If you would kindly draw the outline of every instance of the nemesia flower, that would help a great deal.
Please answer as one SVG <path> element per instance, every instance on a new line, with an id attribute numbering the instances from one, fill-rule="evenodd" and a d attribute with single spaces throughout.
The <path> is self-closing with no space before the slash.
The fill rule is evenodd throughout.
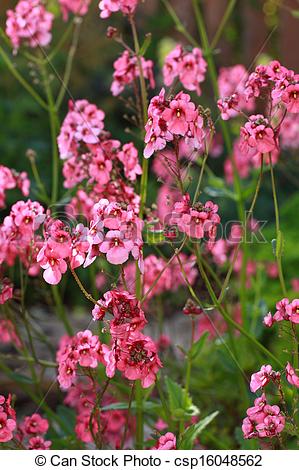
<path id="1" fill-rule="evenodd" d="M 28 416 L 24 418 L 24 420 L 22 424 L 22 428 L 23 432 L 29 435 L 44 434 L 48 431 L 49 425 L 48 421 L 40 416 L 39 414 L 35 413 L 31 416 Z"/>
<path id="2" fill-rule="evenodd" d="M 131 142 L 123 146 L 121 151 L 117 155 L 118 159 L 123 163 L 124 167 L 125 176 L 131 181 L 135 181 L 137 176 L 142 174 L 142 169 L 138 161 L 138 152 L 133 143 Z"/>
<path id="3" fill-rule="evenodd" d="M 8 319 L 1 319 L 0 322 L 0 343 L 12 343 L 16 345 L 16 347 L 20 348 L 22 344 L 16 332 L 16 330 L 14 324 Z"/>
<path id="4" fill-rule="evenodd" d="M 114 69 L 113 77 L 113 81 L 111 85 L 111 91 L 113 96 L 117 96 L 122 93 L 126 86 L 132 83 L 138 77 L 140 73 L 138 64 L 136 56 L 130 54 L 128 50 L 125 50 L 119 58 L 115 61 L 113 65 Z M 140 59 L 143 72 L 144 78 L 148 79 L 150 84 L 151 88 L 155 88 L 155 83 L 153 73 L 153 62 L 150 60 L 145 60 L 142 56 Z"/>
<path id="5" fill-rule="evenodd" d="M 101 0 L 99 4 L 99 7 L 101 11 L 100 16 L 101 18 L 105 19 L 109 17 L 113 13 L 120 11 L 125 15 L 133 14 L 137 6 L 138 2 L 138 0 Z"/>
<path id="6" fill-rule="evenodd" d="M 28 444 L 28 449 L 31 450 L 46 450 L 50 449 L 52 443 L 50 440 L 46 440 L 42 437 L 41 436 L 37 436 L 29 439 Z"/>
<path id="7" fill-rule="evenodd" d="M 52 24 L 54 19 L 54 15 L 46 10 L 44 6 L 40 0 L 20 0 L 17 4 L 14 10 L 7 10 L 6 33 L 10 39 L 15 50 L 17 51 L 20 46 L 24 44 L 32 48 L 47 46 L 50 42 L 52 37 L 51 32 Z"/>
<path id="8" fill-rule="evenodd" d="M 5 279 L 0 280 L 0 305 L 2 305 L 10 299 L 13 298 L 13 285 L 9 279 L 7 278 L 3 278 Z"/>
<path id="9" fill-rule="evenodd" d="M 169 432 L 168 432 L 164 435 L 160 436 L 157 443 L 153 449 L 162 450 L 175 450 L 176 448 L 176 437 L 173 433 Z"/>
<path id="10" fill-rule="evenodd" d="M 272 379 L 273 382 L 281 380 L 280 379 L 280 373 L 278 372 L 274 372 L 271 365 L 263 365 L 260 370 L 260 371 L 254 374 L 252 374 L 250 384 L 250 390 L 254 393 L 259 389 L 266 386 Z"/>
<path id="11" fill-rule="evenodd" d="M 63 21 L 67 21 L 69 12 L 70 13 L 72 13 L 76 15 L 84 16 L 88 11 L 88 10 L 91 0 L 59 0 L 59 3 L 62 11 Z"/>
<path id="12" fill-rule="evenodd" d="M 0 412 L 0 442 L 6 442 L 10 441 L 13 437 L 13 431 L 14 431 L 16 427 L 16 423 L 14 419 L 9 418 L 7 414 L 4 412 Z"/>
<path id="13" fill-rule="evenodd" d="M 267 403 L 266 396 L 263 394 L 262 396 L 257 398 L 254 403 L 255 406 L 248 409 L 247 412 L 247 417 L 243 421 L 242 429 L 245 439 L 258 438 L 262 439 L 265 438 L 271 438 L 279 435 L 284 428 L 285 424 L 285 418 L 282 414 L 279 407 L 275 405 L 272 406 Z"/>
<path id="14" fill-rule="evenodd" d="M 180 44 L 179 44 L 166 56 L 163 68 L 163 78 L 166 86 L 171 86 L 174 80 L 178 78 L 183 86 L 190 91 L 196 91 L 199 97 L 201 94 L 200 83 L 204 81 L 207 68 L 207 64 L 203 57 L 201 49 L 197 48 L 193 48 L 191 52 L 186 52 Z"/>
<path id="15" fill-rule="evenodd" d="M 196 109 L 195 105 L 188 94 L 181 92 L 177 94 L 174 98 L 170 100 L 165 98 L 165 90 L 163 88 L 158 95 L 151 99 L 148 109 L 148 119 L 145 128 L 146 132 L 144 141 L 146 145 L 144 151 L 145 158 L 149 158 L 154 152 L 162 150 L 166 147 L 167 142 L 175 142 L 179 144 L 184 143 L 189 145 L 191 152 L 200 149 L 203 145 L 205 134 L 203 127 L 204 121 L 201 115 L 201 111 Z"/>
<path id="16" fill-rule="evenodd" d="M 11 394 L 6 398 L 2 395 L 0 395 L 0 442 L 7 442 L 13 439 L 13 432 L 16 428 L 16 415 L 15 411 L 11 406 Z"/>
<path id="17" fill-rule="evenodd" d="M 292 385 L 297 386 L 295 387 L 299 388 L 299 377 L 296 373 L 295 369 L 293 368 L 289 362 L 288 362 L 286 366 L 286 378 L 288 382 Z"/>
<path id="18" fill-rule="evenodd" d="M 85 367 L 96 368 L 99 362 L 103 362 L 102 345 L 97 336 L 93 335 L 90 330 L 84 330 L 86 331 L 79 332 L 73 337 L 68 337 L 66 336 L 61 339 L 59 349 L 57 353 L 58 371 L 58 375 L 57 379 L 62 389 L 68 389 L 75 382 L 78 365 Z"/>
<path id="19" fill-rule="evenodd" d="M 115 344 L 114 349 L 110 354 L 105 355 L 105 359 L 108 367 L 112 365 L 122 372 L 125 378 L 129 380 L 141 380 L 141 384 L 143 388 L 148 388 L 155 382 L 157 372 L 163 366 L 157 354 L 157 349 L 155 344 L 150 337 L 144 335 L 138 331 L 132 331 L 126 339 L 120 343 Z M 113 371 L 112 370 L 112 373 L 107 376 L 113 376 Z"/>
<path id="20" fill-rule="evenodd" d="M 222 67 L 219 72 L 218 83 L 220 99 L 218 100 L 217 104 L 221 112 L 222 119 L 227 120 L 238 115 L 241 110 L 252 111 L 254 107 L 254 101 L 252 98 L 247 101 L 244 94 L 245 90 L 245 84 L 248 78 L 248 73 L 243 65 L 239 64 L 231 67 Z"/>
<path id="21" fill-rule="evenodd" d="M 29 194 L 30 185 L 30 181 L 26 172 L 19 173 L 14 170 L 4 166 L 5 165 L 0 165 L 0 208 L 5 207 L 5 191 L 9 189 L 18 188 L 20 189 L 23 195 L 27 197 Z"/>
<path id="22" fill-rule="evenodd" d="M 277 148 L 277 143 L 275 138 L 273 129 L 269 125 L 268 120 L 261 115 L 251 115 L 248 122 L 247 122 L 244 127 L 241 127 L 241 136 L 240 147 L 243 152 L 247 152 L 251 149 L 254 149 L 257 154 L 262 154 L 271 152 Z"/>

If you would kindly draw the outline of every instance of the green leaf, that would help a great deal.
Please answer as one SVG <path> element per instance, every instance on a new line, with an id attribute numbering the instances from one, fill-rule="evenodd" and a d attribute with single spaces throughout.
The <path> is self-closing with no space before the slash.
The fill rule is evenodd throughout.
<path id="1" fill-rule="evenodd" d="M 195 440 L 202 431 L 209 425 L 211 421 L 213 421 L 218 414 L 220 412 L 216 411 L 208 416 L 197 423 L 188 427 L 183 434 L 181 440 L 178 445 L 178 449 L 183 450 L 192 450 L 193 446 Z"/>
<path id="2" fill-rule="evenodd" d="M 294 18 L 299 18 L 299 10 L 291 10 L 291 13 Z"/>
<path id="3" fill-rule="evenodd" d="M 12 373 L 9 374 L 11 378 L 17 382 L 25 384 L 29 384 L 31 385 L 37 383 L 31 379 L 33 378 L 31 378 L 22 374 L 12 372 Z"/>
<path id="4" fill-rule="evenodd" d="M 145 39 L 139 51 L 139 56 L 144 56 L 151 42 L 152 37 L 151 33 L 147 33 L 149 34 L 146 34 Z"/>
<path id="5" fill-rule="evenodd" d="M 188 355 L 191 360 L 195 360 L 196 358 L 199 354 L 202 349 L 209 334 L 208 332 L 205 332 L 199 339 L 198 341 L 194 342 L 188 354 Z"/>
<path id="6" fill-rule="evenodd" d="M 199 410 L 192 402 L 192 400 L 189 394 L 187 394 L 185 389 L 168 377 L 166 377 L 165 380 L 168 395 L 169 405 L 169 409 L 171 413 L 175 420 L 180 420 L 184 417 L 189 418 L 187 417 L 195 416 L 199 414 Z"/>
<path id="7" fill-rule="evenodd" d="M 118 402 L 120 403 L 113 403 L 108 405 L 101 408 L 102 411 L 117 410 L 127 410 L 128 408 L 128 403 L 122 402 Z M 148 411 L 158 410 L 162 407 L 159 403 L 150 401 L 145 401 L 143 405 L 143 410 Z M 131 406 L 132 411 L 137 409 L 137 405 L 136 401 L 132 401 Z"/>

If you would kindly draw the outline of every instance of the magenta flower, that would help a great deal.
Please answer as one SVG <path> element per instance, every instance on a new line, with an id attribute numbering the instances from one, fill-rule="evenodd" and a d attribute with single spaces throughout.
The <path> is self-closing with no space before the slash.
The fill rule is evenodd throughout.
<path id="1" fill-rule="evenodd" d="M 252 374 L 250 384 L 250 390 L 254 393 L 259 389 L 266 386 L 271 380 L 276 381 L 274 380 L 279 380 L 280 376 L 279 372 L 274 372 L 271 365 L 263 365 L 260 370 L 259 372 Z"/>
<path id="2" fill-rule="evenodd" d="M 25 417 L 23 423 L 22 428 L 23 432 L 29 435 L 44 434 L 48 431 L 49 425 L 48 421 L 40 416 L 39 414 L 35 413 L 31 416 L 29 416 Z"/>
<path id="3" fill-rule="evenodd" d="M 60 256 L 56 251 L 51 249 L 49 245 L 45 244 L 39 253 L 37 257 L 37 261 L 44 270 L 43 276 L 46 282 L 53 285 L 59 284 L 61 280 L 62 276 L 67 270 L 67 263 Z"/>
<path id="4" fill-rule="evenodd" d="M 171 101 L 169 107 L 163 112 L 162 117 L 167 123 L 169 131 L 176 135 L 180 135 L 184 136 L 188 130 L 189 124 L 195 117 L 195 108 L 194 104 L 190 102 L 187 95 L 181 93 L 181 99 L 175 99 Z"/>
<path id="5" fill-rule="evenodd" d="M 286 366 L 286 378 L 288 382 L 298 388 L 299 388 L 299 377 L 296 373 L 295 369 L 293 368 L 289 362 L 288 362 Z"/>
<path id="6" fill-rule="evenodd" d="M 176 448 L 176 437 L 173 433 L 169 432 L 168 432 L 164 435 L 160 436 L 157 443 L 153 449 L 162 450 L 175 450 Z"/>
<path id="7" fill-rule="evenodd" d="M 131 240 L 126 240 L 123 233 L 118 230 L 111 230 L 107 232 L 104 240 L 100 246 L 100 252 L 105 253 L 108 261 L 112 264 L 118 265 L 124 263 L 128 260 L 130 252 L 134 245 Z"/>
<path id="8" fill-rule="evenodd" d="M 28 449 L 31 450 L 46 450 L 50 449 L 52 443 L 50 440 L 46 440 L 42 437 L 41 436 L 37 436 L 29 439 L 28 445 Z"/>
<path id="9" fill-rule="evenodd" d="M 10 441 L 13 437 L 13 431 L 15 430 L 16 426 L 16 421 L 13 419 L 9 418 L 7 414 L 4 412 L 0 412 L 0 442 L 6 442 Z"/>

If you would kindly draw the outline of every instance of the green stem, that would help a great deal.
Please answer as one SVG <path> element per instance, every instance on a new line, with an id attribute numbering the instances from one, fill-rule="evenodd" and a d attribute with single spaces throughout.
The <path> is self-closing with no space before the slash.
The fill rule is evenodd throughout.
<path id="1" fill-rule="evenodd" d="M 232 13 L 235 6 L 237 0 L 229 0 L 229 2 L 227 6 L 217 30 L 211 43 L 211 49 L 214 50 L 218 43 L 224 31 L 226 25 Z"/>
<path id="2" fill-rule="evenodd" d="M 197 262 L 199 269 L 201 275 L 204 281 L 208 291 L 211 299 L 215 306 L 219 311 L 219 313 L 223 316 L 227 323 L 234 327 L 252 343 L 262 352 L 276 362 L 280 367 L 284 367 L 283 366 L 279 359 L 276 358 L 273 353 L 266 348 L 240 325 L 232 319 L 226 310 L 220 303 L 212 287 L 203 267 L 201 261 L 198 251 L 198 247 L 196 247 L 196 252 Z M 195 296 L 195 299 L 200 305 L 200 302 L 197 296 Z M 194 296 L 194 295 L 189 288 L 190 293 Z"/>
<path id="3" fill-rule="evenodd" d="M 287 292 L 283 273 L 282 262 L 282 243 L 283 245 L 282 234 L 280 228 L 280 221 L 278 201 L 277 196 L 275 180 L 272 159 L 271 152 L 269 153 L 270 165 L 271 182 L 272 188 L 273 200 L 275 213 L 276 235 L 276 243 L 275 254 L 277 263 L 279 278 L 282 290 L 284 297 L 287 297 Z"/>
<path id="4" fill-rule="evenodd" d="M 58 96 L 56 100 L 56 109 L 59 109 L 63 101 L 65 94 L 68 90 L 68 86 L 71 75 L 72 68 L 73 62 L 76 52 L 78 46 L 80 31 L 81 24 L 82 22 L 81 18 L 77 18 L 75 24 L 72 42 L 69 51 L 67 59 L 66 64 L 64 75 L 61 81 L 61 87 Z"/>
<path id="5" fill-rule="evenodd" d="M 178 16 L 177 15 L 174 9 L 167 0 L 162 0 L 163 3 L 168 12 L 172 19 L 175 24 L 177 31 L 184 35 L 187 40 L 191 44 L 195 47 L 199 46 L 198 42 L 193 38 L 182 23 Z"/>
<path id="6" fill-rule="evenodd" d="M 71 336 L 73 336 L 73 330 L 70 324 L 60 295 L 58 286 L 52 284 L 51 288 L 56 307 L 56 313 L 60 320 L 61 320 L 65 327 L 66 332 Z"/>
<path id="7" fill-rule="evenodd" d="M 51 203 L 53 206 L 56 202 L 58 197 L 59 173 L 59 159 L 57 143 L 57 133 L 58 121 L 57 110 L 55 104 L 46 69 L 43 64 L 40 68 L 44 86 L 47 98 L 48 106 L 49 118 L 51 135 L 52 149 L 52 184 Z"/>
<path id="8" fill-rule="evenodd" d="M 48 106 L 40 96 L 22 76 L 15 67 L 11 61 L 9 57 L 1 46 L 0 47 L 0 55 L 5 63 L 9 70 L 16 79 L 25 89 L 35 100 L 42 108 L 48 111 Z"/>

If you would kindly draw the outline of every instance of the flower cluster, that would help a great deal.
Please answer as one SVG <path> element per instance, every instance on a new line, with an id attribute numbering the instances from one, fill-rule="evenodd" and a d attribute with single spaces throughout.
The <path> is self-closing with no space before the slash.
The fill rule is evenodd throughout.
<path id="1" fill-rule="evenodd" d="M 14 170 L 0 164 L 0 208 L 5 207 L 5 190 L 17 188 L 21 190 L 22 194 L 27 197 L 29 195 L 30 183 L 27 173 L 23 172 L 19 173 Z"/>
<path id="2" fill-rule="evenodd" d="M 247 417 L 243 421 L 242 429 L 245 439 L 258 438 L 262 439 L 265 438 L 272 438 L 279 435 L 285 427 L 285 418 L 281 412 L 280 408 L 276 405 L 268 405 L 266 397 L 264 393 L 262 396 L 257 398 L 254 402 L 254 406 L 247 409 Z"/>
<path id="3" fill-rule="evenodd" d="M 37 254 L 39 251 L 42 240 L 36 233 L 45 218 L 44 208 L 37 202 L 28 200 L 26 201 L 19 201 L 12 206 L 9 215 L 5 217 L 3 222 L 0 226 L 0 266 L 5 262 L 9 266 L 13 266 L 18 256 L 28 271 L 29 275 L 36 276 L 40 269 L 36 259 Z M 6 293 L 10 292 L 6 288 Z"/>
<path id="4" fill-rule="evenodd" d="M 129 15 L 133 14 L 137 6 L 138 2 L 138 0 L 101 0 L 99 4 L 99 9 L 101 10 L 100 17 L 104 19 L 108 18 L 113 13 L 120 11 L 125 15 Z"/>
<path id="5" fill-rule="evenodd" d="M 64 159 L 63 174 L 65 180 L 63 185 L 67 188 L 72 188 L 81 183 L 86 183 L 86 189 L 79 189 L 69 205 L 69 213 L 82 213 L 90 220 L 92 206 L 102 198 L 106 198 L 112 201 L 122 202 L 132 205 L 137 214 L 139 210 L 139 197 L 135 193 L 133 187 L 129 186 L 142 172 L 138 159 L 138 153 L 132 142 L 125 144 L 121 147 L 121 143 L 117 140 L 111 138 L 109 133 L 104 130 L 104 112 L 86 100 L 80 100 L 69 103 L 69 110 L 62 125 L 58 139 L 58 145 L 61 159 Z"/>
<path id="6" fill-rule="evenodd" d="M 115 61 L 113 65 L 114 69 L 113 77 L 113 81 L 111 85 L 111 91 L 113 96 L 117 96 L 122 93 L 126 86 L 134 82 L 140 74 L 137 57 L 135 55 L 131 55 L 129 51 L 125 50 L 119 58 Z M 152 60 L 145 60 L 142 56 L 140 59 L 144 78 L 148 79 L 150 84 L 151 88 L 155 88 L 155 82 L 153 72 L 153 65 L 154 65 Z"/>
<path id="7" fill-rule="evenodd" d="M 82 442 L 87 443 L 93 442 L 93 437 L 91 432 L 90 423 L 92 423 L 92 428 L 94 435 L 100 434 L 102 440 L 109 446 L 113 445 L 116 449 L 120 448 L 123 431 L 128 420 L 127 440 L 129 439 L 134 428 L 134 418 L 129 418 L 126 410 L 110 410 L 104 411 L 97 409 L 93 411 L 95 407 L 97 393 L 101 393 L 90 379 L 88 382 L 78 381 L 69 388 L 64 403 L 74 408 L 77 413 L 75 431 L 77 436 Z M 105 394 L 102 404 L 102 408 L 113 404 L 115 400 L 112 396 Z"/>
<path id="8" fill-rule="evenodd" d="M 6 398 L 2 395 L 0 395 L 0 442 L 6 442 L 10 441 L 13 437 L 13 432 L 16 428 L 16 414 L 14 410 L 11 406 L 11 394 Z"/>
<path id="9" fill-rule="evenodd" d="M 52 24 L 54 19 L 54 15 L 46 10 L 41 0 L 20 0 L 17 4 L 14 10 L 7 10 L 6 33 L 10 39 L 15 50 L 18 50 L 19 47 L 24 44 L 32 48 L 35 48 L 39 46 L 47 46 L 50 42 L 52 37 L 51 32 Z"/>
<path id="10" fill-rule="evenodd" d="M 145 127 L 146 132 L 145 139 L 146 145 L 144 151 L 144 157 L 149 158 L 154 152 L 159 151 L 165 148 L 168 142 L 176 142 L 180 139 L 184 138 L 187 143 L 191 143 L 194 149 L 200 149 L 203 145 L 205 136 L 204 127 L 204 120 L 200 112 L 192 101 L 190 95 L 180 92 L 172 99 L 165 98 L 165 91 L 163 88 L 159 95 L 152 98 L 148 110 L 148 120 Z"/>
<path id="11" fill-rule="evenodd" d="M 290 302 L 290 299 L 284 298 L 278 302 L 277 301 L 276 307 L 276 311 L 273 317 L 270 311 L 264 318 L 264 326 L 271 327 L 274 323 L 283 321 L 288 321 L 295 324 L 299 324 L 299 299 L 295 299 Z"/>
<path id="12" fill-rule="evenodd" d="M 266 154 L 273 151 L 278 148 L 277 138 L 274 131 L 270 125 L 268 120 L 262 115 L 251 115 L 249 120 L 241 129 L 241 133 L 240 148 L 243 153 L 251 153 L 251 158 L 261 158 L 263 154 Z"/>
<path id="13" fill-rule="evenodd" d="M 30 450 L 46 450 L 50 449 L 52 442 L 49 440 L 45 440 L 44 436 L 48 432 L 49 424 L 47 420 L 41 417 L 38 413 L 34 413 L 33 415 L 25 417 L 18 427 L 17 436 L 18 441 L 25 447 Z"/>
<path id="14" fill-rule="evenodd" d="M 104 253 L 108 262 L 115 265 L 123 264 L 128 260 L 130 253 L 139 265 L 139 269 L 143 271 L 142 248 L 142 231 L 143 223 L 130 206 L 126 207 L 117 203 L 111 203 L 106 199 L 102 199 L 92 208 L 92 218 L 88 228 L 81 223 L 72 229 L 59 219 L 55 220 L 49 217 L 44 222 L 44 240 L 36 258 L 40 266 L 45 270 L 43 276 L 46 281 L 51 284 L 58 284 L 62 276 L 67 270 L 67 262 L 68 260 L 72 269 L 82 266 L 87 267 L 94 262 L 97 257 Z"/>
<path id="15" fill-rule="evenodd" d="M 163 68 L 163 79 L 166 86 L 171 86 L 176 78 L 178 78 L 184 88 L 190 91 L 196 91 L 199 97 L 201 94 L 200 83 L 204 81 L 207 68 L 207 64 L 203 57 L 201 49 L 197 48 L 193 48 L 192 51 L 185 51 L 181 44 L 179 44 L 166 56 Z"/>
<path id="16" fill-rule="evenodd" d="M 18 335 L 17 334 L 16 329 L 13 323 L 8 319 L 1 319 L 0 322 L 0 343 L 8 343 L 6 344 L 13 343 L 16 347 L 20 348 L 22 344 Z"/>
<path id="17" fill-rule="evenodd" d="M 174 209 L 171 215 L 170 224 L 178 227 L 179 231 L 184 233 L 189 237 L 199 239 L 206 237 L 210 242 L 215 240 L 218 225 L 220 222 L 220 218 L 218 214 L 218 206 L 211 201 L 208 201 L 203 204 L 199 202 L 192 205 L 191 203 L 189 194 L 186 194 L 181 201 L 174 204 Z"/>
<path id="18" fill-rule="evenodd" d="M 86 14 L 88 10 L 91 0 L 59 0 L 60 8 L 61 6 L 62 15 L 64 20 L 67 21 L 69 12 L 70 13 L 74 13 L 73 14 L 82 16 Z"/>
<path id="19" fill-rule="evenodd" d="M 62 389 L 68 389 L 75 382 L 78 366 L 85 368 L 96 368 L 99 362 L 104 362 L 103 357 L 103 347 L 97 336 L 93 335 L 90 330 L 79 331 L 74 337 L 63 336 L 61 340 L 59 348 L 57 352 L 58 372 L 58 381 Z"/>
<path id="20" fill-rule="evenodd" d="M 106 362 L 106 373 L 109 378 L 114 376 L 116 369 L 123 373 L 124 377 L 130 380 L 136 380 L 140 379 L 143 387 L 148 389 L 155 381 L 157 372 L 162 366 L 161 362 L 157 354 L 157 349 L 155 344 L 151 338 L 142 334 L 141 331 L 147 323 L 142 309 L 140 303 L 135 296 L 125 291 L 112 290 L 105 293 L 103 300 L 100 300 L 93 310 L 93 316 L 94 320 L 102 320 L 107 312 L 113 315 L 113 319 L 109 323 L 110 332 L 112 339 L 112 345 L 111 349 L 103 345 L 104 358 Z"/>
<path id="21" fill-rule="evenodd" d="M 279 383 L 280 379 L 280 373 L 278 372 L 273 371 L 272 366 L 270 365 L 263 365 L 260 370 L 259 372 L 252 374 L 250 384 L 250 388 L 253 393 L 254 393 L 261 388 L 265 387 L 270 381 L 274 382 L 275 383 Z"/>
<path id="22" fill-rule="evenodd" d="M 247 100 L 245 96 L 245 85 L 249 76 L 248 73 L 243 65 L 239 64 L 231 67 L 222 67 L 219 72 L 218 81 L 218 85 L 220 98 L 217 103 L 220 110 L 222 119 L 227 120 L 238 115 L 241 110 L 248 111 L 252 111 L 255 103 L 253 97 Z"/>

